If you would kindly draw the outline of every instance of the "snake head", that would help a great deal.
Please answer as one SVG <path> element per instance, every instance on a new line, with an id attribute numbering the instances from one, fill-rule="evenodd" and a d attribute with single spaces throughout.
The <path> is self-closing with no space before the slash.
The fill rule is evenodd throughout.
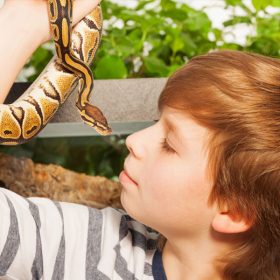
<path id="1" fill-rule="evenodd" d="M 112 134 L 112 130 L 109 126 L 107 121 L 105 117 L 99 108 L 95 106 L 85 102 L 85 106 L 84 106 L 82 111 L 80 111 L 81 116 L 85 123 L 93 127 L 99 134 L 104 136 Z"/>

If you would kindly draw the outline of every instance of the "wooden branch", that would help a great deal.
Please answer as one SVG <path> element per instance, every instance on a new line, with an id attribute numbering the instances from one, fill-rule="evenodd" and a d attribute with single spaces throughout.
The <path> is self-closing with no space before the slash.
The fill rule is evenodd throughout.
<path id="1" fill-rule="evenodd" d="M 0 181 L 1 185 L 25 197 L 46 197 L 54 200 L 78 203 L 97 208 L 103 208 L 107 206 L 111 206 L 117 208 L 122 208 L 120 201 L 121 184 L 100 176 L 91 176 L 84 174 L 74 172 L 57 165 L 49 164 L 50 165 L 32 163 L 34 162 L 30 159 L 21 157 L 20 159 L 12 156 L 0 153 Z"/>

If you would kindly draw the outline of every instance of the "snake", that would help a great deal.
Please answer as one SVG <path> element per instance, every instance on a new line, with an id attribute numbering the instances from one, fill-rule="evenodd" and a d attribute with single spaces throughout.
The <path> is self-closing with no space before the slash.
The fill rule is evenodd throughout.
<path id="1" fill-rule="evenodd" d="M 10 104 L 0 104 L 0 145 L 16 145 L 24 143 L 36 136 L 47 124 L 70 95 L 78 89 L 78 97 L 76 101 L 76 105 L 83 121 L 88 125 L 94 128 L 99 135 L 110 135 L 112 130 L 108 124 L 106 117 L 98 107 L 90 104 L 89 98 L 94 86 L 93 75 L 89 67 L 93 60 L 100 45 L 101 40 L 103 20 L 100 3 L 86 16 L 81 20 L 72 28 L 73 0 L 48 0 L 48 13 L 51 33 L 55 46 L 55 54 L 38 77 L 24 93 L 16 100 Z"/>

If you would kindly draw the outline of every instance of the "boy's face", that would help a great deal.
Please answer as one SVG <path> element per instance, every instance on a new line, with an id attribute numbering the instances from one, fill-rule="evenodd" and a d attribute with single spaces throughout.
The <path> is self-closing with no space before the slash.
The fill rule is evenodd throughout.
<path id="1" fill-rule="evenodd" d="M 188 234 L 199 238 L 199 233 L 209 229 L 213 218 L 215 214 L 215 208 L 208 205 L 208 200 L 212 185 L 207 176 L 207 151 L 204 150 L 204 145 L 207 144 L 207 137 L 209 130 L 199 125 L 176 110 L 166 106 L 159 121 L 153 125 L 147 128 L 130 135 L 126 140 L 126 144 L 130 152 L 125 161 L 124 166 L 128 174 L 136 183 L 134 183 L 122 172 L 119 177 L 120 181 L 123 186 L 121 197 L 122 204 L 128 214 L 140 222 L 157 230 L 167 237 L 175 234 L 185 236 Z M 173 151 L 165 151 L 161 143 L 164 138 Z M 169 122 L 174 127 L 174 131 L 168 126 Z"/>

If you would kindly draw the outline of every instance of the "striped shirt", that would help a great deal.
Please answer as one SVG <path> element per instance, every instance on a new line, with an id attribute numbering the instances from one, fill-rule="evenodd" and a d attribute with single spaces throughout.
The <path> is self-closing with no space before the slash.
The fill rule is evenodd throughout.
<path id="1" fill-rule="evenodd" d="M 65 279 L 69 280 L 73 279 L 77 280 L 90 279 L 99 280 L 116 279 L 164 279 L 160 275 L 164 275 L 161 254 L 155 249 L 158 236 L 157 232 L 134 220 L 122 210 L 109 207 L 100 210 L 73 203 L 59 202 L 44 198 L 25 198 L 4 188 L 0 188 L 0 279 L 18 279 L 22 280 L 29 279 L 50 279 L 54 280 Z"/>

